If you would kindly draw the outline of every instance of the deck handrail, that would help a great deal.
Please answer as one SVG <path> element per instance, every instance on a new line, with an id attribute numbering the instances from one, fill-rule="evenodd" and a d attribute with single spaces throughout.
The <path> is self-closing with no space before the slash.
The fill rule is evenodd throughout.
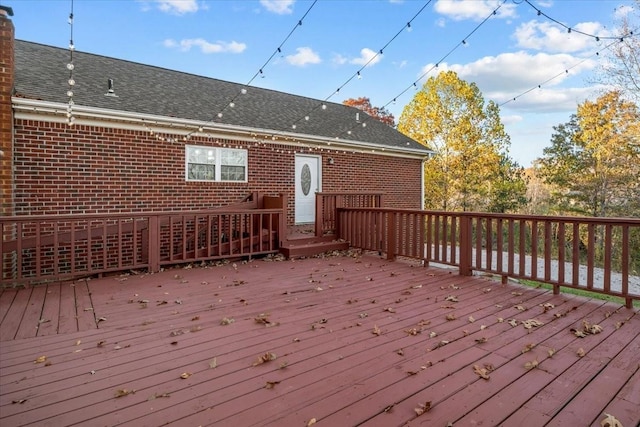
<path id="1" fill-rule="evenodd" d="M 384 193 L 376 192 L 318 192 L 316 195 L 315 208 L 316 206 L 316 226 L 315 233 L 317 237 L 335 233 L 338 227 L 336 213 L 338 208 L 347 207 L 384 207 Z"/>
<path id="2" fill-rule="evenodd" d="M 564 286 L 624 298 L 626 307 L 632 307 L 632 299 L 640 299 L 640 218 L 605 218 L 550 216 L 467 212 L 450 212 L 381 208 L 337 208 L 338 228 L 337 233 L 339 238 L 349 241 L 353 247 L 385 253 L 389 260 L 399 256 L 422 260 L 424 264 L 435 263 L 458 267 L 460 275 L 471 275 L 475 271 L 501 276 L 504 284 L 509 277 L 552 284 L 555 294 Z"/>
<path id="3" fill-rule="evenodd" d="M 145 269 L 152 272 L 160 271 L 161 266 L 238 257 L 248 257 L 278 252 L 280 235 L 283 228 L 285 213 L 284 208 L 256 209 L 240 207 L 232 207 L 190 211 L 169 211 L 130 213 L 39 215 L 29 216 L 0 216 L 0 288 L 118 272 Z"/>

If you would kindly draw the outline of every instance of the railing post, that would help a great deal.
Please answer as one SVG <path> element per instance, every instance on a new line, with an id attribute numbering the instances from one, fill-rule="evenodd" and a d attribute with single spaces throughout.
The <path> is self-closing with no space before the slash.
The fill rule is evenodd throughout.
<path id="1" fill-rule="evenodd" d="M 324 225 L 325 218 L 323 212 L 324 212 L 323 207 L 323 197 L 322 193 L 316 192 L 315 209 L 315 237 L 322 237 L 323 233 Z"/>
<path id="2" fill-rule="evenodd" d="M 150 215 L 149 218 L 148 248 L 149 252 L 148 251 L 149 272 L 156 272 L 160 271 L 160 223 L 158 215 Z"/>
<path id="3" fill-rule="evenodd" d="M 473 245 L 472 238 L 472 216 L 460 215 L 460 236 L 459 240 L 460 256 L 459 274 L 463 276 L 472 276 L 472 271 L 471 265 L 472 257 L 472 249 Z"/>
<path id="4" fill-rule="evenodd" d="M 395 260 L 396 258 L 396 212 L 387 212 L 387 222 L 386 226 L 387 230 L 387 237 L 386 235 L 387 243 L 387 260 Z"/>

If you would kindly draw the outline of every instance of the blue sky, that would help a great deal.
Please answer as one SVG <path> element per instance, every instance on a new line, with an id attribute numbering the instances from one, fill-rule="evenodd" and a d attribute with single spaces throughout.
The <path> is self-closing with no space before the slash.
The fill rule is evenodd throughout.
<path id="1" fill-rule="evenodd" d="M 375 106 L 386 106 L 398 118 L 414 94 L 413 83 L 447 68 L 456 71 L 461 78 L 477 84 L 486 99 L 502 104 L 501 117 L 511 138 L 511 154 L 522 166 L 529 166 L 551 142 L 552 126 L 567 122 L 579 103 L 596 97 L 602 87 L 593 83 L 593 72 L 603 64 L 604 48 L 612 41 L 605 38 L 618 35 L 615 24 L 619 17 L 631 11 L 635 2 L 627 0 L 481 0 L 319 0 L 312 6 L 314 0 L 118 0 L 74 0 L 74 46 L 78 50 L 245 84 L 249 82 L 263 66 L 263 73 L 251 81 L 252 85 L 334 102 L 366 95 Z M 71 0 L 0 0 L 0 4 L 12 6 L 17 39 L 66 48 L 69 44 Z M 360 76 L 342 85 L 367 63 Z M 275 51 L 291 33 L 280 52 Z M 490 14 L 489 19 L 468 36 Z M 301 25 L 297 24 L 308 11 Z M 565 25 L 561 26 L 544 15 Z"/>

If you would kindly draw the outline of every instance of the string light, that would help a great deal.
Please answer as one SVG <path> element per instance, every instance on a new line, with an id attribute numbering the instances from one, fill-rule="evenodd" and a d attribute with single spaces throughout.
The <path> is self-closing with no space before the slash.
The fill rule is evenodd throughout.
<path id="1" fill-rule="evenodd" d="M 541 89 L 545 85 L 561 76 L 569 74 L 569 71 L 579 66 L 591 58 L 599 56 L 600 52 L 608 49 L 615 44 L 623 41 L 625 37 L 623 37 L 610 43 L 606 46 L 590 56 L 583 59 L 567 69 L 561 72 L 560 72 L 541 83 L 529 89 L 510 99 L 499 104 L 498 103 L 499 107 L 514 101 L 536 89 Z"/>
<path id="2" fill-rule="evenodd" d="M 69 16 L 68 23 L 70 27 L 69 56 L 69 61 L 66 67 L 69 72 L 67 96 L 68 97 L 67 116 L 67 123 L 70 127 L 74 125 L 75 119 L 73 112 L 73 107 L 75 104 L 73 99 L 74 93 L 74 87 L 76 83 L 74 78 L 73 73 L 75 66 L 73 60 L 73 53 L 75 49 L 73 38 L 73 22 L 74 18 L 73 9 L 74 2 L 71 0 L 71 10 Z"/>

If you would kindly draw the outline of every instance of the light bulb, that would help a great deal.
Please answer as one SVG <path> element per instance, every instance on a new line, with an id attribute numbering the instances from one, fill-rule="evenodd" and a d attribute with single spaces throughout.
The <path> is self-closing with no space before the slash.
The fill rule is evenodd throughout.
<path id="1" fill-rule="evenodd" d="M 69 70 L 73 70 L 74 68 L 74 64 L 72 63 L 68 63 L 67 65 L 67 69 Z"/>
<path id="2" fill-rule="evenodd" d="M 307 116 L 309 115 L 305 116 L 305 120 L 308 121 L 309 120 L 309 116 Z"/>
<path id="3" fill-rule="evenodd" d="M 322 109 L 325 110 L 326 110 L 327 107 L 326 104 L 322 104 Z"/>
<path id="4" fill-rule="evenodd" d="M 246 94 L 247 92 L 248 91 L 244 88 L 242 88 L 241 91 L 242 94 Z"/>
<path id="5" fill-rule="evenodd" d="M 218 113 L 217 116 L 218 118 L 222 118 L 223 115 L 222 112 Z"/>
<path id="6" fill-rule="evenodd" d="M 296 127 L 296 124 L 293 124 L 292 127 L 292 129 L 296 129 L 297 125 Z"/>
<path id="7" fill-rule="evenodd" d="M 229 105 L 229 107 L 234 108 L 235 106 L 235 105 L 232 101 Z"/>
<path id="8" fill-rule="evenodd" d="M 73 91 L 69 90 L 67 92 L 67 96 L 69 97 L 73 97 Z"/>
<path id="9" fill-rule="evenodd" d="M 71 51 L 75 50 L 75 47 L 73 43 L 71 43 L 69 44 L 69 48 Z"/>
<path id="10" fill-rule="evenodd" d="M 75 80 L 72 78 L 71 77 L 68 81 L 68 83 L 70 86 L 74 86 L 75 84 Z"/>

